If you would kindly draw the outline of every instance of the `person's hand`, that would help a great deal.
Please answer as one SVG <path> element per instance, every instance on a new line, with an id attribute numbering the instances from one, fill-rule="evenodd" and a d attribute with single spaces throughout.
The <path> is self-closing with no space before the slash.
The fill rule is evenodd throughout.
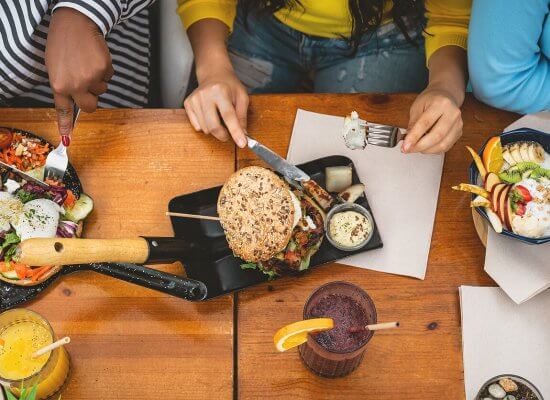
<path id="1" fill-rule="evenodd" d="M 246 89 L 237 77 L 231 68 L 215 66 L 211 70 L 203 71 L 199 77 L 199 86 L 184 100 L 184 106 L 190 121 L 195 130 L 210 134 L 222 141 L 226 141 L 231 137 L 240 148 L 245 147 L 247 143 L 246 135 L 247 113 L 249 98 Z"/>
<path id="2" fill-rule="evenodd" d="M 407 136 L 406 135 L 402 145 L 402 152 L 407 153 L 419 152 L 428 154 L 441 153 L 448 151 L 461 136 L 463 124 L 459 105 L 459 101 L 453 98 L 452 94 L 444 90 L 429 87 L 417 97 L 410 110 L 410 117 Z"/>
<path id="3" fill-rule="evenodd" d="M 114 73 L 112 65 L 110 53 L 105 40 L 97 25 L 83 14 L 70 8 L 60 8 L 54 12 L 50 22 L 45 53 L 45 61 L 51 87 L 53 92 L 56 111 L 57 110 L 60 133 L 68 135 L 72 129 L 72 117 L 73 101 L 85 112 L 94 112 L 97 108 L 98 96 L 107 91 L 107 83 Z"/>

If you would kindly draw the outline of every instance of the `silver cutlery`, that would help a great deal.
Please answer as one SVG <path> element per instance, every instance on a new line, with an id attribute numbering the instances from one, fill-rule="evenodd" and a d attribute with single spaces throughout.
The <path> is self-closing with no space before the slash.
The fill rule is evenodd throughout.
<path id="1" fill-rule="evenodd" d="M 310 180 L 310 177 L 303 171 L 287 161 L 276 153 L 251 137 L 247 137 L 248 147 L 269 165 L 276 171 L 283 175 L 287 180 L 296 181 L 300 183 L 305 182 Z"/>
<path id="2" fill-rule="evenodd" d="M 32 182 L 44 188 L 48 189 L 49 185 L 42 181 L 30 175 L 25 172 L 20 170 L 14 166 L 6 163 L 0 160 L 0 166 L 4 167 L 23 178 L 24 179 L 28 182 Z"/>
<path id="3" fill-rule="evenodd" d="M 67 146 L 70 144 L 70 136 L 61 135 L 61 140 L 58 146 L 48 154 L 45 165 L 44 174 L 44 178 L 58 181 L 62 181 L 66 171 L 68 164 Z M 80 113 L 79 107 L 74 102 L 73 108 L 72 119 L 71 134 L 74 129 L 75 125 Z"/>
<path id="4" fill-rule="evenodd" d="M 407 132 L 405 129 L 383 124 L 372 123 L 365 121 L 363 125 L 366 127 L 366 131 L 367 144 L 383 147 L 396 147 L 399 142 L 405 138 Z"/>
<path id="5" fill-rule="evenodd" d="M 299 190 L 302 190 L 310 196 L 327 212 L 335 203 L 335 199 L 323 188 L 318 184 L 306 173 L 254 139 L 247 137 L 248 143 L 248 147 L 256 154 L 276 171 L 283 175 L 288 183 L 293 187 Z"/>

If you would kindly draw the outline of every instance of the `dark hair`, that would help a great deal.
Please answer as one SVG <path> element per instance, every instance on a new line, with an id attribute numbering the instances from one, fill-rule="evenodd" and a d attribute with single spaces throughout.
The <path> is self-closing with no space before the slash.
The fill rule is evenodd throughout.
<path id="1" fill-rule="evenodd" d="M 382 23 L 385 6 L 388 0 L 348 0 L 348 6 L 352 18 L 351 35 L 347 39 L 354 54 L 364 34 L 371 36 Z M 417 46 L 418 44 L 410 37 L 405 20 L 406 17 L 411 17 L 412 23 L 419 25 L 423 21 L 421 17 L 424 9 L 422 0 L 393 0 L 393 6 L 390 12 L 393 21 L 403 34 L 407 41 Z M 272 14 L 284 8 L 289 9 L 304 8 L 299 0 L 239 0 L 239 5 L 243 6 L 244 16 L 246 21 L 249 13 L 266 14 Z"/>

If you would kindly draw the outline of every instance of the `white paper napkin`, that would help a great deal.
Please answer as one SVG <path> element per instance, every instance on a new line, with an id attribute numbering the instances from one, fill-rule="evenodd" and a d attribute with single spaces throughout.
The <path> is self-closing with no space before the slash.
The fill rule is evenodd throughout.
<path id="1" fill-rule="evenodd" d="M 525 302 L 550 287 L 550 243 L 539 245 L 528 245 L 495 233 L 492 229 L 489 228 L 485 261 L 485 270 L 510 297 L 518 304 Z M 505 129 L 505 131 L 526 127 L 550 133 L 550 111 L 536 114 L 528 115 L 516 121 Z"/>
<path id="2" fill-rule="evenodd" d="M 380 232 L 384 244 L 383 248 L 348 257 L 341 262 L 353 266 L 424 279 L 426 270 L 440 185 L 444 157 L 442 155 L 402 154 L 399 146 L 392 149 L 373 146 L 369 146 L 364 150 L 351 150 L 346 147 L 341 133 L 345 118 L 298 110 L 295 121 L 287 158 L 291 162 L 296 164 L 331 155 L 343 155 L 349 157 L 354 163 L 361 181 L 366 185 L 366 193 Z"/>
<path id="3" fill-rule="evenodd" d="M 534 384 L 545 397 L 550 396 L 550 292 L 546 292 L 526 304 L 518 305 L 512 302 L 500 288 L 460 286 L 459 290 L 462 316 L 462 336 L 466 399 L 473 400 L 483 384 L 492 377 L 503 374 L 512 374 L 521 376 Z"/>
<path id="4" fill-rule="evenodd" d="M 505 128 L 504 132 L 513 130 L 521 128 L 529 128 L 541 131 L 542 132 L 550 133 L 550 112 L 548 111 L 547 111 L 526 115 Z"/>

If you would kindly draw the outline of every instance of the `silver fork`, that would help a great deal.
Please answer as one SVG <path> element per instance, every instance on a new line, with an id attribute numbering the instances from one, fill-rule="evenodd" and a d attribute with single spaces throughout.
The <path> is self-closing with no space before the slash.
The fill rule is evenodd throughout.
<path id="1" fill-rule="evenodd" d="M 52 151 L 48 154 L 45 165 L 44 174 L 44 178 L 53 180 L 59 182 L 63 180 L 68 164 L 67 147 L 70 142 L 70 135 L 66 137 L 62 136 L 59 145 Z M 75 125 L 80 113 L 79 107 L 74 102 L 73 109 L 71 132 L 74 130 Z M 66 147 L 64 142 L 66 142 L 67 146 Z"/>
<path id="2" fill-rule="evenodd" d="M 379 146 L 384 147 L 396 147 L 399 142 L 404 139 L 407 132 L 405 129 L 387 125 L 382 124 L 372 123 L 366 121 L 361 125 L 366 126 L 367 130 L 367 143 L 371 145 Z"/>

